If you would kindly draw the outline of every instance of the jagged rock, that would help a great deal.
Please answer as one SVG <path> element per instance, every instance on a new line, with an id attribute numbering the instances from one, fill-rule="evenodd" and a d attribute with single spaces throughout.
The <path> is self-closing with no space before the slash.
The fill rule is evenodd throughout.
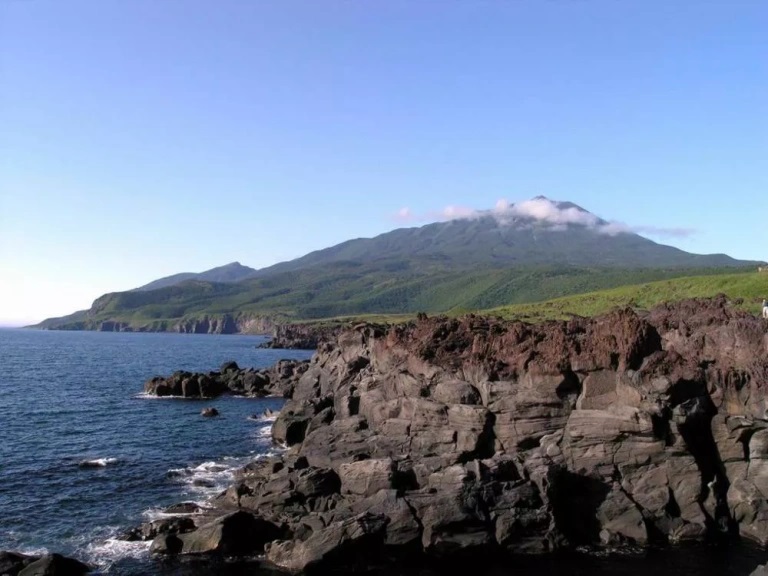
<path id="1" fill-rule="evenodd" d="M 299 471 L 295 482 L 295 491 L 307 498 L 311 497 L 322 496 L 338 493 L 341 487 L 341 481 L 337 473 L 331 469 L 306 468 Z"/>
<path id="2" fill-rule="evenodd" d="M 333 340 L 344 327 L 341 325 L 333 325 L 323 324 L 303 323 L 301 324 L 283 324 L 275 326 L 272 333 L 272 338 L 268 341 L 258 346 L 260 348 L 291 349 L 316 350 L 322 342 L 329 342 Z"/>
<path id="3" fill-rule="evenodd" d="M 225 374 L 229 372 L 239 372 L 240 370 L 238 364 L 234 361 L 227 361 L 221 365 L 219 371 L 221 374 Z"/>
<path id="4" fill-rule="evenodd" d="M 129 541 L 145 541 L 152 540 L 162 534 L 181 534 L 195 530 L 195 522 L 189 517 L 172 517 L 170 518 L 164 518 L 142 524 L 139 528 L 134 529 L 128 532 L 123 539 Z"/>
<path id="5" fill-rule="evenodd" d="M 730 306 L 725 297 L 666 305 L 645 313 L 625 308 L 594 319 L 581 318 L 535 325 L 471 316 L 460 318 L 418 318 L 415 322 L 389 327 L 361 324 L 339 333 L 334 340 L 322 343 L 312 361 L 297 368 L 286 365 L 269 372 L 271 390 L 282 377 L 290 397 L 273 425 L 273 438 L 291 448 L 283 455 L 247 466 L 217 503 L 224 508 L 240 507 L 286 527 L 282 540 L 267 546 L 267 559 L 290 571 L 349 562 L 402 548 L 443 557 L 480 550 L 535 553 L 576 545 L 639 545 L 721 538 L 735 533 L 768 547 L 768 339 L 766 323 Z"/>
<path id="6" fill-rule="evenodd" d="M 194 554 L 219 553 L 226 555 L 243 555 L 263 552 L 265 544 L 279 538 L 282 532 L 276 525 L 245 511 L 238 511 L 216 519 L 200 526 L 195 531 L 174 535 L 163 534 L 152 543 L 152 552 L 175 554 L 173 553 Z M 181 542 L 180 549 L 177 540 Z"/>
<path id="7" fill-rule="evenodd" d="M 173 555 L 181 553 L 183 548 L 183 543 L 177 534 L 159 534 L 152 542 L 150 546 L 150 553 L 155 554 L 164 554 Z"/>
<path id="8" fill-rule="evenodd" d="M 15 576 L 24 568 L 36 560 L 38 558 L 31 556 L 9 551 L 0 551 L 0 574 L 11 576 Z"/>
<path id="9" fill-rule="evenodd" d="M 200 512 L 204 509 L 200 505 L 194 502 L 184 502 L 175 504 L 165 508 L 162 513 L 169 514 L 195 514 Z"/>
<path id="10" fill-rule="evenodd" d="M 286 413 L 285 415 L 281 414 L 272 427 L 272 436 L 275 441 L 286 446 L 292 446 L 300 443 L 304 440 L 311 418 L 303 415 L 298 416 Z"/>
<path id="11" fill-rule="evenodd" d="M 46 555 L 31 563 L 18 572 L 18 576 L 78 576 L 86 574 L 91 571 L 88 566 L 77 560 L 54 553 Z"/>
<path id="12" fill-rule="evenodd" d="M 353 494 L 361 496 L 370 496 L 380 491 L 392 488 L 392 482 L 395 470 L 393 460 L 388 459 L 369 459 L 341 464 L 339 468 L 339 477 L 341 481 L 341 489 L 343 493 Z"/>
<path id="13" fill-rule="evenodd" d="M 162 396 L 178 396 L 186 398 L 211 398 L 224 394 L 243 395 L 257 397 L 275 395 L 285 397 L 290 397 L 297 381 L 309 366 L 307 361 L 282 360 L 268 370 L 241 369 L 235 362 L 224 363 L 219 372 L 197 373 L 178 371 L 167 377 L 155 376 L 144 383 L 144 392 L 151 395 Z"/>
<path id="14" fill-rule="evenodd" d="M 325 561 L 332 561 L 334 556 L 343 553 L 345 562 L 350 562 L 357 558 L 364 558 L 372 550 L 377 551 L 384 540 L 387 521 L 385 516 L 365 513 L 346 520 L 335 522 L 325 528 L 313 533 L 304 541 L 293 540 L 274 542 L 266 547 L 266 557 L 271 563 L 292 573 L 297 573 L 310 568 L 316 569 Z"/>

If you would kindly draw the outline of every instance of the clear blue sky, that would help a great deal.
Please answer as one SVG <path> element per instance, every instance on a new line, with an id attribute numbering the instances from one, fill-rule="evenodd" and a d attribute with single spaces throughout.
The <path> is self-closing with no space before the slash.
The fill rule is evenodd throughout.
<path id="1" fill-rule="evenodd" d="M 85 308 L 102 293 L 128 289 L 176 271 L 199 271 L 236 260 L 258 268 L 354 237 L 374 235 L 402 225 L 393 216 L 403 207 L 427 219 L 448 205 L 490 209 L 501 197 L 513 202 L 539 195 L 572 201 L 606 219 L 656 233 L 651 238 L 697 253 L 725 252 L 737 258 L 768 259 L 768 4 L 763 0 L 501 0 L 271 1 L 245 0 L 0 0 L 0 323 L 24 323 Z M 662 232 L 683 229 L 691 232 L 673 237 Z"/>

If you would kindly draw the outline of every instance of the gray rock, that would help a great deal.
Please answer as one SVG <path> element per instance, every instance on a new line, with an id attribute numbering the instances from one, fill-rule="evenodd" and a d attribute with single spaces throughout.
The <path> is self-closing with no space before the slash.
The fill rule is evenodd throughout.
<path id="1" fill-rule="evenodd" d="M 394 462 L 389 458 L 384 459 L 369 459 L 341 464 L 339 468 L 339 477 L 341 481 L 341 491 L 345 493 L 361 496 L 370 496 L 382 490 L 391 489 L 395 470 Z"/>
<path id="2" fill-rule="evenodd" d="M 182 545 L 181 554 L 194 554 L 219 553 L 226 555 L 243 555 L 263 552 L 265 544 L 279 538 L 283 532 L 273 523 L 244 511 L 238 511 L 216 519 L 198 527 L 195 531 L 179 535 Z"/>
<path id="3" fill-rule="evenodd" d="M 55 553 L 46 555 L 35 561 L 29 564 L 18 573 L 18 576 L 78 576 L 86 574 L 90 572 L 90 568 L 86 565 L 74 559 L 70 558 Z"/>
<path id="4" fill-rule="evenodd" d="M 335 522 L 325 528 L 313 533 L 304 541 L 289 540 L 275 542 L 267 546 L 266 557 L 271 563 L 292 573 L 297 573 L 310 568 L 318 569 L 321 565 L 343 550 L 345 561 L 349 562 L 355 557 L 363 557 L 371 550 L 377 550 L 384 541 L 387 520 L 385 516 L 365 513 L 343 521 Z"/>
<path id="5" fill-rule="evenodd" d="M 39 558 L 10 551 L 0 551 L 0 574 L 4 575 L 16 576 L 22 569 Z"/>

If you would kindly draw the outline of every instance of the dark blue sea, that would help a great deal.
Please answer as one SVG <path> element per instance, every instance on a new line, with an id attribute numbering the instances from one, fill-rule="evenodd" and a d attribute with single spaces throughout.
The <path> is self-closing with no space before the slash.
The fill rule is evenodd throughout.
<path id="1" fill-rule="evenodd" d="M 158 516 L 163 507 L 182 501 L 204 502 L 227 486 L 235 469 L 252 459 L 274 451 L 270 438 L 271 421 L 257 416 L 282 405 L 280 399 L 247 399 L 226 397 L 202 401 L 145 398 L 141 393 L 144 381 L 155 375 L 165 375 L 179 369 L 202 371 L 216 370 L 224 361 L 235 360 L 243 367 L 265 367 L 282 358 L 308 358 L 311 353 L 304 351 L 256 349 L 263 337 L 123 333 L 61 332 L 0 329 L 0 548 L 35 553 L 54 551 L 77 557 L 109 575 L 239 575 L 261 573 L 251 564 L 212 561 L 158 560 L 149 557 L 148 544 L 124 542 L 116 538 L 125 530 Z M 746 546 L 722 548 L 704 547 L 659 550 L 634 554 L 573 554 L 474 567 L 477 576 L 547 575 L 604 575 L 637 576 L 645 573 L 717 576 L 747 576 L 758 563 L 768 562 L 768 554 Z M 214 405 L 222 415 L 211 420 L 200 416 L 201 408 Z M 410 573 L 406 566 L 394 573 Z M 425 575 L 439 572 L 419 570 Z"/>
<path id="2" fill-rule="evenodd" d="M 236 360 L 240 366 L 267 367 L 282 358 L 309 358 L 310 351 L 256 349 L 263 336 L 114 333 L 0 330 L 0 548 L 36 553 L 46 550 L 73 555 L 116 575 L 136 568 L 136 561 L 147 558 L 146 544 L 133 544 L 114 539 L 124 530 L 156 516 L 161 508 L 180 501 L 204 501 L 227 486 L 233 470 L 254 457 L 271 451 L 270 421 L 247 418 L 282 406 L 282 400 L 223 397 L 213 400 L 152 399 L 141 394 L 144 381 L 155 375 L 166 375 L 178 369 L 197 371 L 216 370 L 225 360 Z M 210 419 L 199 416 L 204 406 L 215 406 L 222 416 Z"/>

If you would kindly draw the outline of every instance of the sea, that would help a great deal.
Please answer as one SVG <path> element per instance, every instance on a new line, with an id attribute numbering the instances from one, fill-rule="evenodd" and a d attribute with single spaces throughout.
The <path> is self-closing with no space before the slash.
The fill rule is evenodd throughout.
<path id="1" fill-rule="evenodd" d="M 281 409 L 282 398 L 257 399 L 226 397 L 205 400 L 159 399 L 143 395 L 143 382 L 156 375 L 167 375 L 176 370 L 209 371 L 232 359 L 242 367 L 266 367 L 283 358 L 307 359 L 313 352 L 257 348 L 264 336 L 89 332 L 0 329 L 0 549 L 36 554 L 56 552 L 75 557 L 93 566 L 96 574 L 128 576 L 188 576 L 268 574 L 254 563 L 217 559 L 160 559 L 149 556 L 149 543 L 126 542 L 119 537 L 140 523 L 162 517 L 164 507 L 180 502 L 196 502 L 203 506 L 231 482 L 234 471 L 249 461 L 277 452 L 270 436 L 272 421 L 266 412 Z M 745 545 L 690 547 L 644 551 L 580 552 L 475 566 L 476 576 L 563 575 L 604 575 L 637 576 L 647 573 L 716 576 L 746 576 L 768 560 L 767 552 Z M 432 574 L 443 573 L 407 567 L 374 571 L 369 574 Z M 217 418 L 203 418 L 199 412 L 210 405 L 220 410 Z"/>

